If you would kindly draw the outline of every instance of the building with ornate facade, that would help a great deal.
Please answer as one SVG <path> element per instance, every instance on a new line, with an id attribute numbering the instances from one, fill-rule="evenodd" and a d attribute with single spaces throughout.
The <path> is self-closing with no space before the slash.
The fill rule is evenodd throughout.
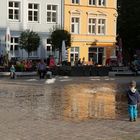
<path id="1" fill-rule="evenodd" d="M 70 49 L 68 51 L 68 60 L 72 62 L 77 61 L 80 57 L 81 59 L 85 56 L 85 61 L 89 61 L 92 59 L 94 63 L 105 65 L 107 59 L 113 57 L 115 57 L 115 53 L 116 47 L 115 49 L 116 36 L 117 8 L 117 0 L 65 0 L 64 9 L 64 28 L 69 31 L 72 35 L 72 45 Z"/>
<path id="2" fill-rule="evenodd" d="M 51 34 L 50 30 L 54 27 L 59 26 L 70 32 L 72 35 L 72 45 L 70 49 L 68 49 L 68 61 L 72 62 L 77 61 L 80 57 L 81 59 L 84 57 L 86 62 L 93 60 L 93 62 L 104 65 L 107 59 L 115 56 L 115 50 L 116 34 L 117 4 L 117 0 L 40 0 L 0 0 L 0 18 L 1 16 L 0 25 L 0 54 L 5 54 L 6 42 L 5 37 L 7 28 L 9 29 L 10 37 L 9 50 L 9 54 L 10 58 L 15 58 L 24 59 L 28 57 L 27 51 L 20 49 L 19 44 L 19 37 L 22 31 L 24 31 L 28 29 L 38 33 L 41 39 L 40 45 L 37 51 L 30 53 L 29 57 L 32 59 L 41 58 L 46 58 L 52 53 L 52 49 L 50 41 L 50 34 Z"/>

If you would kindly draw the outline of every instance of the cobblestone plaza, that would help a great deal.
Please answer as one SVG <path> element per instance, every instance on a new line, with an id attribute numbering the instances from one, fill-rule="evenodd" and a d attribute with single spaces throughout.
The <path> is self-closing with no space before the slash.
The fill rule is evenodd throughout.
<path id="1" fill-rule="evenodd" d="M 129 122 L 127 112 L 127 103 L 125 97 L 123 93 L 127 87 L 128 82 L 135 78 L 133 77 L 127 77 L 129 78 L 119 77 L 112 78 L 106 77 L 56 77 L 51 79 L 45 80 L 40 80 L 36 78 L 18 78 L 13 80 L 6 78 L 1 78 L 0 81 L 0 140 L 67 140 L 138 140 L 140 137 L 140 119 L 138 118 L 137 122 Z M 135 77 L 137 82 L 139 88 L 139 77 Z"/>

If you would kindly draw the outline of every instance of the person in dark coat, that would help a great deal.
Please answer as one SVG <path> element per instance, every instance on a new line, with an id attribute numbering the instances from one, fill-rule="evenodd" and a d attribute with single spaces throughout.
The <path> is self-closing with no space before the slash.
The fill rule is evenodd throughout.
<path id="1" fill-rule="evenodd" d="M 138 104 L 140 101 L 140 96 L 138 90 L 136 88 L 136 80 L 135 82 L 134 80 L 130 82 L 128 91 L 127 91 L 128 105 L 128 109 L 129 117 L 131 122 L 134 121 L 136 121 L 138 115 L 137 108 Z"/>
<path id="2" fill-rule="evenodd" d="M 40 79 L 44 79 L 44 78 L 46 74 L 46 63 L 45 65 L 44 60 L 41 60 L 37 67 Z"/>

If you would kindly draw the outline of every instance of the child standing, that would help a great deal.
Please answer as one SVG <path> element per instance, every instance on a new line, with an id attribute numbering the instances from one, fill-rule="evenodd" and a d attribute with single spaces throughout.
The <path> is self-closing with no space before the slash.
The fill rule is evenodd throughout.
<path id="1" fill-rule="evenodd" d="M 15 72 L 16 70 L 13 64 L 10 69 L 10 75 L 11 79 L 14 79 L 15 77 Z"/>
<path id="2" fill-rule="evenodd" d="M 132 121 L 136 121 L 138 114 L 137 110 L 137 106 L 140 100 L 140 96 L 138 90 L 136 88 L 136 80 L 135 82 L 134 80 L 130 82 L 129 89 L 127 92 L 128 102 L 128 111 L 131 123 Z"/>

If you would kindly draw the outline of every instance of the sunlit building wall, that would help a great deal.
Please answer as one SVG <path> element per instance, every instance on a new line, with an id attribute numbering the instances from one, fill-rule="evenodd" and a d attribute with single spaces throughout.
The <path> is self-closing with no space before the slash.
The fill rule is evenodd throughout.
<path id="1" fill-rule="evenodd" d="M 68 57 L 69 61 L 73 62 L 79 60 L 77 59 L 85 57 L 85 61 L 89 61 L 92 59 L 94 63 L 105 65 L 106 60 L 111 57 L 115 57 L 115 52 L 116 32 L 116 26 L 117 10 L 116 8 L 117 4 L 117 0 L 65 0 L 64 9 L 64 28 L 69 31 L 72 35 L 72 46 L 68 51 Z"/>

